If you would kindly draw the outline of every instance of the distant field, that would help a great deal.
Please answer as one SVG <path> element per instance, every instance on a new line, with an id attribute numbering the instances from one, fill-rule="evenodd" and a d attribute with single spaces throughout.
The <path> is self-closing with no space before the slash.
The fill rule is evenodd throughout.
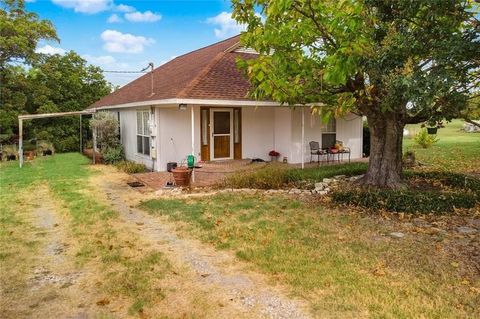
<path id="1" fill-rule="evenodd" d="M 446 127 L 438 130 L 437 138 L 440 140 L 430 148 L 424 149 L 414 143 L 413 135 L 421 129 L 419 125 L 406 125 L 410 133 L 410 137 L 404 139 L 404 151 L 411 150 L 415 152 L 417 160 L 427 165 L 428 169 L 455 171 L 464 172 L 480 172 L 480 133 L 465 133 L 462 129 L 464 121 L 460 120 L 454 120 L 446 125 Z"/>

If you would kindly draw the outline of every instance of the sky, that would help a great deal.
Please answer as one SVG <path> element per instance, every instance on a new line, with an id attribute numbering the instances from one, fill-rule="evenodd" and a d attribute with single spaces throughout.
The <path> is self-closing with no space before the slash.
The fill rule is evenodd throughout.
<path id="1" fill-rule="evenodd" d="M 36 51 L 49 54 L 64 53 L 73 49 L 91 64 L 99 66 L 104 70 L 127 71 L 138 71 L 147 66 L 150 61 L 156 67 L 180 55 L 238 34 L 243 29 L 231 17 L 231 5 L 229 0 L 140 0 L 136 1 L 118 0 L 26 0 L 27 10 L 37 13 L 40 18 L 50 20 L 55 26 L 61 42 L 43 41 L 38 44 Z M 123 86 L 142 74 L 117 74 L 105 73 L 106 79 L 113 84 Z"/>

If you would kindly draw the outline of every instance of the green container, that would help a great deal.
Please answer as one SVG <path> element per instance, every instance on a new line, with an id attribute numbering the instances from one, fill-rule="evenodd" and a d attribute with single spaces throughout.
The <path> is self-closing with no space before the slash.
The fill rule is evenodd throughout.
<path id="1" fill-rule="evenodd" d="M 195 164 L 195 157 L 192 155 L 188 155 L 187 158 L 187 164 L 188 168 L 194 168 Z"/>

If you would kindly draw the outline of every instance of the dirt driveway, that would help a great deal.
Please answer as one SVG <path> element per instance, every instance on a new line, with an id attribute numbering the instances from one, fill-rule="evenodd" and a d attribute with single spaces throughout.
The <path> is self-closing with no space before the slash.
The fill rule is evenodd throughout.
<path id="1" fill-rule="evenodd" d="M 154 197 L 154 192 L 140 192 L 127 186 L 130 177 L 110 167 L 98 166 L 89 169 L 94 171 L 90 178 L 87 193 L 116 214 L 108 223 L 109 231 L 101 233 L 95 225 L 75 226 L 69 218 L 67 205 L 50 193 L 47 186 L 37 186 L 25 195 L 29 202 L 38 203 L 21 211 L 26 224 L 31 225 L 22 232 L 22 238 L 36 246 L 34 253 L 24 255 L 26 279 L 22 280 L 13 268 L 2 274 L 2 300 L 0 304 L 3 318 L 156 318 L 160 317 L 173 318 L 308 318 L 307 308 L 303 302 L 289 298 L 284 287 L 273 284 L 260 274 L 253 272 L 233 255 L 224 251 L 219 251 L 198 241 L 179 236 L 173 224 L 162 218 L 149 215 L 135 207 L 141 200 Z M 93 243 L 104 246 L 110 233 L 115 234 L 114 244 L 110 243 L 106 250 L 128 249 L 128 253 L 121 257 L 123 261 L 109 269 L 101 259 L 118 257 L 95 255 L 87 262 L 82 262 L 82 256 L 94 254 L 86 250 L 77 233 L 91 234 Z M 160 254 L 163 265 L 159 271 L 142 271 L 143 264 L 133 264 L 128 262 L 153 253 Z M 148 302 L 136 304 L 141 291 L 139 282 L 144 282 L 148 294 L 152 295 Z M 139 274 L 117 276 L 122 271 L 140 272 Z M 137 292 L 127 291 L 132 284 Z"/>

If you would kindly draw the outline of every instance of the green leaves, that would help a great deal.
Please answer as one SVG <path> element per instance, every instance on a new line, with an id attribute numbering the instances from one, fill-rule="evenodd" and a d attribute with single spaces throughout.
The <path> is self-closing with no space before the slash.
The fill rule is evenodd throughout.
<path id="1" fill-rule="evenodd" d="M 37 44 L 40 40 L 58 40 L 55 29 L 50 21 L 46 20 L 40 20 L 36 14 L 24 11 L 24 5 L 23 1 L 2 1 L 4 4 L 0 10 L 0 68 L 4 68 L 7 63 L 16 60 L 24 61 L 29 63 L 36 59 L 37 55 L 35 51 Z"/>

